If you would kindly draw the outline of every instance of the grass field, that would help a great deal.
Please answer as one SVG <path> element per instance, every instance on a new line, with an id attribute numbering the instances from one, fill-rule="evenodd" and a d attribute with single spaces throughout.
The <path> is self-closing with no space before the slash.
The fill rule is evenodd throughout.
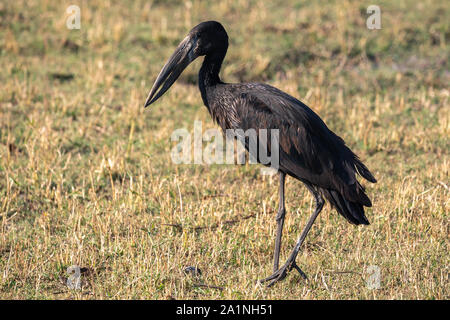
<path id="1" fill-rule="evenodd" d="M 0 299 L 419 299 L 449 299 L 449 160 L 450 7 L 442 1 L 220 1 L 215 4 L 198 1 L 49 1 L 0 0 Z M 178 165 L 171 162 L 171 133 L 180 127 L 192 131 L 195 120 L 202 121 L 203 129 L 216 128 L 201 101 L 196 78 L 202 59 L 191 64 L 171 90 L 157 103 L 146 110 L 142 106 L 155 77 L 177 44 L 195 24 L 205 20 L 220 20 L 229 33 L 230 45 L 221 74 L 226 82 L 255 81 L 269 83 L 303 100 L 359 155 L 380 182 L 365 187 L 374 204 L 367 212 L 371 226 L 353 227 L 326 204 L 296 261 L 309 276 L 308 283 L 294 272 L 270 289 L 255 283 L 271 273 L 278 201 L 278 176 L 261 175 L 259 165 Z M 287 212 L 281 259 L 283 263 L 312 211 L 313 199 L 300 182 L 287 178 Z M 66 7 L 76 3 L 81 9 L 81 30 L 71 30 L 66 27 Z M 381 30 L 370 30 L 366 28 L 367 6 L 377 4 L 381 9 Z M 73 265 L 81 266 L 82 290 L 67 288 L 67 268 Z M 380 271 L 380 287 L 376 290 L 367 285 L 375 269 Z M 185 274 L 183 268 L 196 265 L 202 272 L 200 278 Z"/>

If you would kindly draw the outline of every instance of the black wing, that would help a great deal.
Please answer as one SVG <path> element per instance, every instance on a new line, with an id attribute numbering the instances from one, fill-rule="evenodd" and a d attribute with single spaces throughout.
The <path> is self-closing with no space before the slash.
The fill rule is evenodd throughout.
<path id="1" fill-rule="evenodd" d="M 240 95 L 239 102 L 235 105 L 240 128 L 246 130 L 250 128 L 261 129 L 279 129 L 280 149 L 280 169 L 290 175 L 319 188 L 326 198 L 345 216 L 350 212 L 350 217 L 346 217 L 351 223 L 368 223 L 362 210 L 362 218 L 360 212 L 363 206 L 371 206 L 371 202 L 356 178 L 356 172 L 372 183 L 377 181 L 367 168 L 345 144 L 343 140 L 329 129 L 317 114 L 299 100 L 271 86 L 264 84 L 242 84 L 239 89 Z M 352 215 L 357 215 L 356 222 Z M 353 204 L 358 208 L 352 208 Z"/>

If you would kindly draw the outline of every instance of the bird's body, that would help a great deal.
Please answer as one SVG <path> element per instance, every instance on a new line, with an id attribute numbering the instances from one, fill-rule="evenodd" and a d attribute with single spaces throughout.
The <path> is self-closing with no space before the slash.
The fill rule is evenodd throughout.
<path id="1" fill-rule="evenodd" d="M 270 85 L 258 83 L 248 83 L 234 84 L 218 83 L 207 88 L 204 101 L 214 121 L 219 124 L 223 131 L 230 129 L 241 129 L 245 131 L 252 129 L 278 129 L 280 141 L 279 170 L 299 180 L 317 187 L 321 194 L 350 222 L 354 224 L 369 224 L 364 214 L 363 206 L 371 206 L 371 202 L 355 177 L 358 172 L 371 182 L 377 181 L 365 166 L 345 144 L 343 140 L 329 129 L 316 113 L 300 101 Z"/>
<path id="2" fill-rule="evenodd" d="M 266 84 L 256 83 L 223 83 L 219 77 L 219 72 L 228 47 L 228 37 L 221 24 L 213 21 L 208 21 L 196 26 L 183 41 L 161 72 L 147 100 L 146 105 L 150 104 L 160 97 L 173 83 L 181 72 L 178 66 L 183 69 L 198 55 L 206 55 L 199 73 L 199 87 L 203 101 L 214 121 L 225 131 L 229 129 L 254 130 L 258 133 L 262 129 L 276 129 L 279 133 L 279 161 L 278 168 L 280 175 L 280 205 L 277 217 L 278 228 L 274 256 L 274 274 L 265 280 L 270 280 L 271 284 L 285 277 L 286 273 L 294 267 L 304 276 L 295 261 L 300 246 L 318 214 L 322 208 L 325 197 L 351 224 L 369 224 L 364 212 L 364 206 L 368 207 L 372 205 L 363 188 L 356 178 L 357 173 L 371 182 L 377 182 L 368 169 L 346 145 L 343 140 L 329 129 L 317 114 L 299 100 L 276 88 Z M 286 264 L 278 270 L 278 262 L 285 211 L 284 204 L 284 183 L 286 174 L 301 181 L 315 197 L 316 209 Z M 164 87 L 157 93 L 156 92 L 160 85 Z M 249 152 L 253 151 L 246 145 Z"/>

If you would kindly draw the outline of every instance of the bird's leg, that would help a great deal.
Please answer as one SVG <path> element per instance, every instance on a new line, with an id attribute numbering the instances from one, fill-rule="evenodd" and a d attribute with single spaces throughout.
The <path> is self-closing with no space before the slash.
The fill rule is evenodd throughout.
<path id="1" fill-rule="evenodd" d="M 271 281 L 267 286 L 272 286 L 276 282 L 283 280 L 286 276 L 288 272 L 292 270 L 293 268 L 297 270 L 304 279 L 307 279 L 306 275 L 298 266 L 295 261 L 298 254 L 301 246 L 305 239 L 315 220 L 322 209 L 324 204 L 324 201 L 321 195 L 311 186 L 307 185 L 308 189 L 312 192 L 315 198 L 315 208 L 314 212 L 308 221 L 308 222 L 300 236 L 292 252 L 284 265 L 270 276 L 260 281 L 263 282 Z"/>
<path id="2" fill-rule="evenodd" d="M 282 231 L 284 223 L 285 213 L 285 202 L 284 195 L 285 177 L 285 173 L 280 171 L 279 176 L 280 180 L 279 193 L 279 207 L 278 212 L 276 217 L 277 225 L 277 233 L 275 241 L 274 257 L 274 261 L 273 270 L 275 272 L 278 270 L 279 264 L 280 249 L 281 245 Z"/>

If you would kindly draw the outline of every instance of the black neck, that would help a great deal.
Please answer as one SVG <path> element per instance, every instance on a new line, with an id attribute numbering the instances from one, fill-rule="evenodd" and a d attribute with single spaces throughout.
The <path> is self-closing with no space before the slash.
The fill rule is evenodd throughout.
<path id="1" fill-rule="evenodd" d="M 227 50 L 226 48 L 224 49 L 215 51 L 212 53 L 205 56 L 202 66 L 199 73 L 199 86 L 204 104 L 209 107 L 206 95 L 206 90 L 208 87 L 212 87 L 222 82 L 219 77 L 219 73 Z"/>

